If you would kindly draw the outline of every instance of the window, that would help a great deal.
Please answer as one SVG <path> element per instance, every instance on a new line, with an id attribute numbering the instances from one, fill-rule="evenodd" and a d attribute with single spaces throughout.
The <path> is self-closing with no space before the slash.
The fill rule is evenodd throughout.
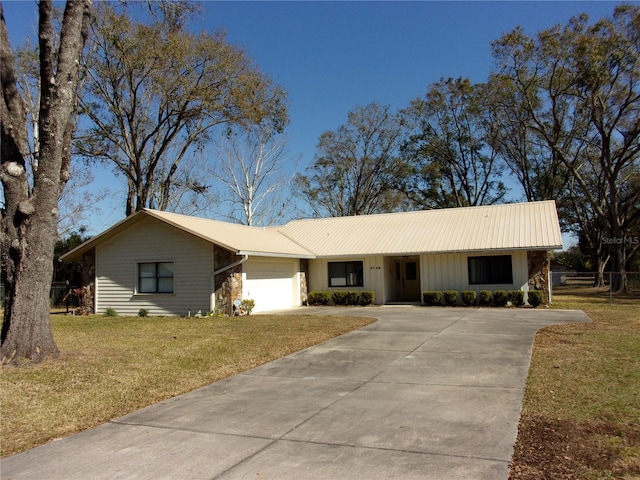
<path id="1" fill-rule="evenodd" d="M 329 284 L 330 287 L 337 287 L 350 286 L 354 287 L 363 286 L 363 261 L 352 261 L 350 262 L 328 262 Z"/>
<path id="2" fill-rule="evenodd" d="M 173 293 L 174 287 L 174 266 L 173 262 L 155 262 L 151 263 L 142 263 L 138 264 L 138 293 Z"/>
<path id="3" fill-rule="evenodd" d="M 485 284 L 513 284 L 512 263 L 512 259 L 510 255 L 503 255 L 501 256 L 468 257 L 468 276 L 470 285 Z"/>

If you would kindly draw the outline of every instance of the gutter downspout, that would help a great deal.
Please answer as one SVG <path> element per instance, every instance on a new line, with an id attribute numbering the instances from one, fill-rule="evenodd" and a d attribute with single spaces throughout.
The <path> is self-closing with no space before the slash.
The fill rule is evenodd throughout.
<path id="1" fill-rule="evenodd" d="M 215 276 L 228 270 L 240 265 L 248 260 L 249 256 L 245 254 L 242 259 L 239 260 L 221 268 L 212 272 L 210 278 L 211 291 L 210 298 L 210 311 L 213 312 L 215 311 Z"/>

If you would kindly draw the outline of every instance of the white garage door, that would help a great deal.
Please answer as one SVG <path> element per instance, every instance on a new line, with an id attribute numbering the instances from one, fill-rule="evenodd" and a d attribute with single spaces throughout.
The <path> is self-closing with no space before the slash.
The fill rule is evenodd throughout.
<path id="1" fill-rule="evenodd" d="M 290 262 L 249 261 L 245 263 L 243 268 L 245 275 L 243 286 L 243 298 L 252 298 L 255 302 L 254 312 L 273 310 L 278 309 L 291 308 L 294 304 L 293 300 L 294 290 L 294 278 L 295 264 Z"/>

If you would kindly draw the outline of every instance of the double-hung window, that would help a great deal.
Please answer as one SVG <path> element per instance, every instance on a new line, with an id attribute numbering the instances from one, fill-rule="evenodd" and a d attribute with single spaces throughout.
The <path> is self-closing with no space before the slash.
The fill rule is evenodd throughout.
<path id="1" fill-rule="evenodd" d="M 363 261 L 349 261 L 347 262 L 329 262 L 328 265 L 329 287 L 363 287 Z"/>
<path id="2" fill-rule="evenodd" d="M 138 263 L 138 293 L 174 293 L 174 266 L 173 262 L 148 262 L 148 263 Z"/>
<path id="3" fill-rule="evenodd" d="M 468 277 L 470 285 L 489 284 L 513 284 L 512 259 L 511 255 L 500 255 L 498 256 L 488 256 L 468 257 Z"/>

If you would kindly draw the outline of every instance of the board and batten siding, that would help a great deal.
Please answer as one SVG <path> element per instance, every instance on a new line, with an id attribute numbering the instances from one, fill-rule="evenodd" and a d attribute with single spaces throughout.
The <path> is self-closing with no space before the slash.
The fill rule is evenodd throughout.
<path id="1" fill-rule="evenodd" d="M 422 287 L 423 291 L 434 291 L 456 290 L 460 292 L 464 290 L 473 290 L 477 292 L 484 290 L 528 290 L 528 270 L 527 251 L 519 251 L 481 252 L 461 254 L 422 254 L 420 260 L 420 267 Z M 493 255 L 512 255 L 513 284 L 469 285 L 468 257 L 490 256 Z"/>
<path id="2" fill-rule="evenodd" d="M 309 269 L 308 288 L 309 292 L 314 291 L 331 291 L 340 290 L 371 291 L 375 291 L 375 304 L 385 303 L 385 260 L 383 256 L 371 256 L 359 257 L 355 256 L 353 257 L 346 257 L 315 259 L 309 260 Z M 363 261 L 363 287 L 329 287 L 328 270 L 328 262 L 348 262 L 351 261 Z"/>
<path id="3" fill-rule="evenodd" d="M 213 244 L 184 232 L 153 218 L 146 218 L 134 227 L 123 232 L 115 238 L 96 247 L 96 313 L 104 313 L 107 308 L 114 308 L 118 314 L 129 315 L 137 315 L 140 309 L 146 309 L 150 315 L 193 315 L 200 311 L 204 315 L 210 308 L 211 274 L 213 269 Z M 170 294 L 137 294 L 138 264 L 146 262 L 174 262 L 174 292 Z"/>

